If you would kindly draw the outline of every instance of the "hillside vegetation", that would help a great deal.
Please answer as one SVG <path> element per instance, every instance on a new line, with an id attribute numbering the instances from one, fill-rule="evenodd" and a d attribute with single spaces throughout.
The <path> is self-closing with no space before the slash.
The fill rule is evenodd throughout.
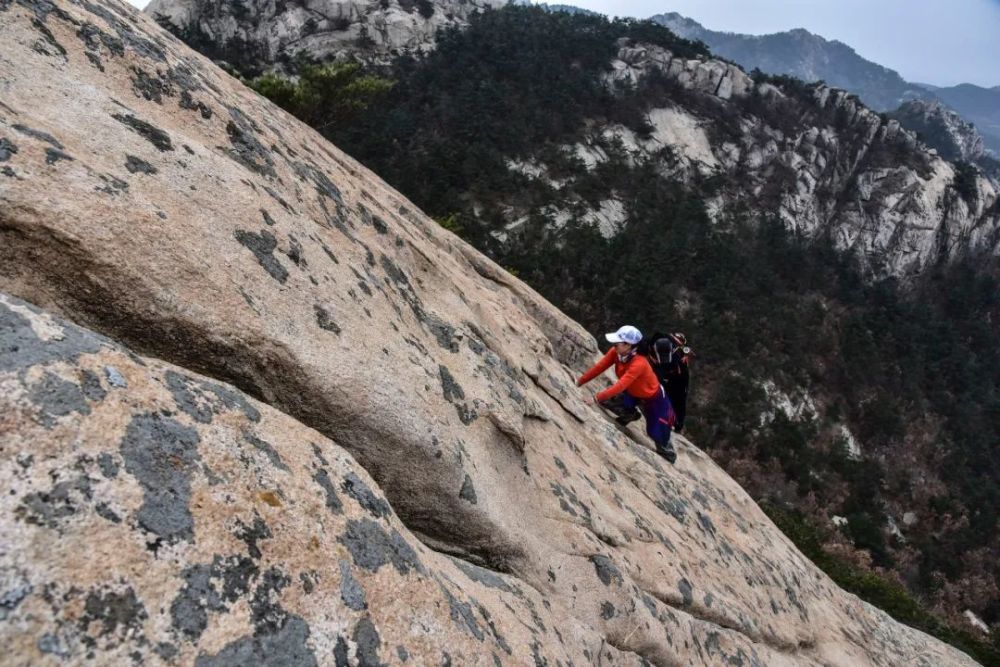
<path id="1" fill-rule="evenodd" d="M 650 132 L 645 111 L 672 101 L 694 112 L 720 114 L 720 110 L 692 108 L 699 100 L 653 75 L 634 87 L 609 87 L 602 78 L 621 38 L 656 44 L 688 58 L 706 54 L 705 48 L 648 23 L 513 7 L 476 16 L 467 30 L 441 33 L 436 51 L 422 60 L 406 59 L 372 75 L 395 83 L 351 120 L 321 126 L 320 131 L 427 211 L 521 277 L 595 334 L 628 322 L 647 330 L 670 328 L 686 331 L 696 351 L 690 433 L 753 494 L 812 526 L 828 525 L 833 515 L 847 518 L 842 530 L 822 530 L 822 552 L 905 589 L 924 619 L 928 609 L 956 624 L 967 607 L 994 625 L 1000 620 L 999 466 L 993 453 L 1000 428 L 1000 351 L 994 343 L 1000 308 L 1000 268 L 994 259 L 966 258 L 941 266 L 908 285 L 870 278 L 826 237 L 805 237 L 750 209 L 710 223 L 705 204 L 723 184 L 710 175 L 680 182 L 669 169 L 632 162 L 623 147 L 611 141 L 601 147 L 609 159 L 590 170 L 562 147 L 580 140 L 589 128 L 614 122 L 641 134 Z M 544 213 L 548 205 L 598 201 L 610 190 L 626 205 L 622 231 L 608 237 L 578 214 L 555 225 Z M 543 160 L 558 186 L 542 187 L 507 167 L 512 159 Z M 935 624 L 922 624 L 988 662 L 996 662 L 995 649 Z M 803 109 L 811 103 L 809 89 L 793 79 L 772 79 Z M 743 105 L 742 113 L 776 113 L 752 98 Z M 918 617 L 870 595 L 907 623 Z M 526 220 L 510 220 L 514 208 L 533 210 Z M 860 456 L 847 451 L 850 437 L 864 444 Z M 898 530 L 909 511 L 918 521 Z M 908 157 L 884 155 L 870 158 L 891 161 Z"/>

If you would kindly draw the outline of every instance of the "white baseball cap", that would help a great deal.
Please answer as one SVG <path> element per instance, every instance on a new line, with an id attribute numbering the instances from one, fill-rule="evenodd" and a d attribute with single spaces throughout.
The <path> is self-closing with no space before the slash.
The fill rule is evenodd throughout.
<path id="1" fill-rule="evenodd" d="M 606 339 L 610 342 L 614 343 L 623 342 L 635 345 L 639 343 L 642 339 L 642 333 L 634 326 L 627 325 L 621 327 L 615 332 L 606 334 Z"/>

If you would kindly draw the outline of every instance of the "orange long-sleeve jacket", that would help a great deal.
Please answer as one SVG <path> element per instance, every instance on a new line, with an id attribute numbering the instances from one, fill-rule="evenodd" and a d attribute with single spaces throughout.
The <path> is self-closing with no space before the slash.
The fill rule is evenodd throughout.
<path id="1" fill-rule="evenodd" d="M 619 362 L 616 350 L 612 347 L 597 363 L 577 380 L 577 385 L 582 386 L 614 365 L 615 373 L 618 380 L 613 386 L 596 394 L 597 400 L 604 401 L 624 391 L 639 399 L 647 399 L 655 395 L 659 390 L 660 384 L 645 355 L 636 354 L 624 363 Z"/>

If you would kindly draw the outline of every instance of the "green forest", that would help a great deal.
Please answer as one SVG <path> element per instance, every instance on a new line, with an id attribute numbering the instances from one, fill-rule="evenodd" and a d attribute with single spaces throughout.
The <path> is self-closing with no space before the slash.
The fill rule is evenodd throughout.
<path id="1" fill-rule="evenodd" d="M 578 142 L 592 127 L 616 122 L 641 135 L 650 131 L 646 111 L 673 101 L 697 102 L 662 77 L 651 76 L 635 87 L 610 87 L 601 80 L 622 39 L 658 45 L 687 58 L 708 54 L 703 44 L 688 42 L 651 23 L 512 7 L 477 15 L 467 29 L 444 31 L 434 52 L 422 59 L 404 58 L 381 71 L 299 62 L 296 83 L 263 76 L 249 83 L 309 123 L 432 215 L 533 287 L 596 335 L 630 322 L 643 330 L 684 330 L 695 349 L 689 427 L 691 438 L 728 468 L 807 554 L 844 586 L 911 624 L 939 635 L 988 664 L 1000 664 L 998 648 L 944 623 L 928 610 L 946 607 L 945 591 L 984 576 L 995 590 L 1000 578 L 1000 465 L 994 455 L 1000 430 L 1000 348 L 994 344 L 1000 313 L 1000 266 L 995 259 L 967 257 L 931 270 L 910 284 L 866 274 L 852 257 L 835 249 L 829 238 L 799 236 L 764 212 L 749 210 L 712 223 L 704 204 L 722 185 L 716 177 L 681 183 L 653 162 L 635 164 L 614 141 L 602 146 L 609 159 L 591 169 L 560 147 Z M 607 239 L 575 213 L 559 227 L 545 213 L 550 205 L 574 212 L 611 194 L 624 203 L 628 219 L 621 232 Z M 829 514 L 847 517 L 846 534 L 857 548 L 870 553 L 870 566 L 847 561 L 824 550 L 830 531 L 819 527 Z M 773 411 L 764 380 L 786 392 L 807 389 L 816 407 L 793 418 Z M 889 502 L 917 511 L 921 518 L 902 543 L 885 529 Z M 539 160 L 564 186 L 550 188 L 507 167 L 514 158 Z M 836 426 L 845 423 L 866 447 L 860 461 L 848 457 Z M 772 79 L 800 104 L 809 105 L 809 88 L 799 81 Z M 1000 601 L 969 604 L 988 623 L 1000 622 Z M 927 487 L 910 462 L 930 468 L 943 485 Z M 523 225 L 508 230 L 510 207 L 531 211 Z M 751 97 L 740 113 L 774 114 Z M 734 126 L 734 119 L 716 118 L 716 127 Z"/>

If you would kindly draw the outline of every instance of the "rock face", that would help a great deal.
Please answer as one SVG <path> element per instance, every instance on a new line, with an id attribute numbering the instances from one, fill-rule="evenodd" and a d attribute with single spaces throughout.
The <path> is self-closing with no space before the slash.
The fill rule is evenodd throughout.
<path id="1" fill-rule="evenodd" d="M 316 0 L 307 2 L 259 0 L 216 2 L 212 0 L 153 0 L 144 11 L 190 42 L 197 42 L 216 58 L 226 60 L 243 71 L 258 71 L 301 54 L 322 60 L 345 57 L 380 63 L 405 53 L 417 54 L 432 48 L 436 32 L 443 28 L 462 25 L 471 13 L 506 4 L 506 0 Z"/>
<path id="2" fill-rule="evenodd" d="M 929 146 L 937 150 L 942 157 L 951 160 L 975 161 L 983 156 L 985 150 L 983 138 L 972 124 L 964 121 L 958 114 L 940 103 L 914 100 L 903 104 L 891 115 L 906 128 L 918 133 Z"/>
<path id="3" fill-rule="evenodd" d="M 572 385 L 574 375 L 597 356 L 597 347 L 585 332 L 524 285 L 438 226 L 365 169 L 200 57 L 123 2 L 19 2 L 0 5 L 0 79 L 6 83 L 0 113 L 0 318 L 0 473 L 5 483 L 0 560 L 0 637 L 13 660 L 28 663 L 57 658 L 86 663 L 194 661 L 198 664 L 511 664 L 972 665 L 967 657 L 844 593 L 802 556 L 720 468 L 681 437 L 676 468 L 655 457 L 637 430 L 626 436 L 611 426 Z"/>
<path id="4" fill-rule="evenodd" d="M 618 158 L 632 164 L 650 163 L 690 181 L 716 176 L 722 185 L 708 207 L 715 218 L 751 210 L 777 215 L 789 228 L 812 235 L 830 235 L 841 248 L 852 250 L 874 273 L 904 276 L 920 272 L 941 259 L 965 253 L 997 253 L 1000 249 L 1000 215 L 998 185 L 981 173 L 973 173 L 969 182 L 960 187 L 956 167 L 928 149 L 896 121 L 874 112 L 849 93 L 823 85 L 803 85 L 790 91 L 766 81 L 757 82 L 735 65 L 711 58 L 678 58 L 664 48 L 623 40 L 606 78 L 609 84 L 637 82 L 656 73 L 677 87 L 676 104 L 647 112 L 652 131 L 644 137 L 621 125 L 601 125 L 582 143 L 565 148 L 592 170 L 618 150 Z M 551 183 L 545 163 L 523 160 L 518 170 L 527 177 Z M 975 142 L 962 135 L 968 149 L 975 151 Z M 563 190 L 567 203 L 574 204 L 569 188 Z M 561 211 L 555 206 L 548 213 L 557 220 Z M 607 234 L 615 233 L 617 227 L 601 227 Z M 615 205 L 613 197 L 603 205 Z"/>

